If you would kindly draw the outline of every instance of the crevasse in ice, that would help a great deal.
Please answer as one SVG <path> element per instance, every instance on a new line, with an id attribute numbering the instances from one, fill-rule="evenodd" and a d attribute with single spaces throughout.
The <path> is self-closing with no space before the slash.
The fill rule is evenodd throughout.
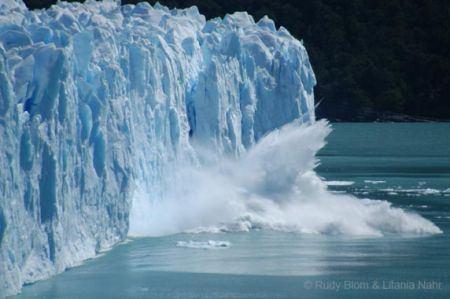
<path id="1" fill-rule="evenodd" d="M 157 195 L 159 180 L 170 172 L 171 161 L 181 159 L 196 162 L 196 143 L 213 150 L 219 155 L 238 155 L 268 132 L 295 119 L 305 123 L 315 122 L 313 91 L 315 80 L 305 48 L 282 27 L 277 30 L 273 22 L 266 17 L 256 23 L 247 13 L 237 13 L 208 21 L 194 7 L 181 10 L 145 4 L 119 6 L 118 2 L 59 3 L 46 10 L 29 11 L 21 1 L 3 0 L 0 4 L 0 290 L 4 295 L 18 292 L 23 284 L 46 278 L 80 262 L 124 239 L 127 233 L 131 197 L 137 181 L 146 185 Z"/>

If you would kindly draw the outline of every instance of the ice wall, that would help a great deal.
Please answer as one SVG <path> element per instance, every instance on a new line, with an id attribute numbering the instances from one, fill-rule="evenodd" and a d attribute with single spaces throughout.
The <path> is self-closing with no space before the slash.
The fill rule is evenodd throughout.
<path id="1" fill-rule="evenodd" d="M 47 10 L 30 11 L 18 0 L 1 0 L 0 9 L 0 296 L 17 293 L 23 284 L 46 278 L 86 259 L 124 239 L 127 235 L 130 201 L 137 182 L 144 185 L 156 198 L 162 190 L 161 178 L 173 174 L 173 161 L 197 162 L 199 152 L 205 147 L 219 155 L 238 155 L 269 131 L 295 119 L 308 123 L 314 121 L 313 87 L 315 80 L 304 46 L 283 28 L 277 30 L 271 20 L 264 18 L 256 23 L 247 13 L 238 13 L 206 22 L 195 7 L 179 10 L 145 4 L 120 6 L 117 2 L 60 3 Z"/>

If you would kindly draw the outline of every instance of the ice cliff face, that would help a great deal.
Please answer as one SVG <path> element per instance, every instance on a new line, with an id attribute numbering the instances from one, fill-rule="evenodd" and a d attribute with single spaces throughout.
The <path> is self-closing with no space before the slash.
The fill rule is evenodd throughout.
<path id="1" fill-rule="evenodd" d="M 130 201 L 137 181 L 144 184 L 158 196 L 160 179 L 171 172 L 172 161 L 182 159 L 196 164 L 199 145 L 208 147 L 220 155 L 239 155 L 269 131 L 297 118 L 306 123 L 314 121 L 313 87 L 315 80 L 304 46 L 283 28 L 277 30 L 271 20 L 264 18 L 256 23 L 247 13 L 238 13 L 206 22 L 195 7 L 183 10 L 171 10 L 161 6 L 152 7 L 145 3 L 122 6 L 115 2 L 60 3 L 47 10 L 29 11 L 21 2 L 6 0 L 0 3 L 0 296 L 17 293 L 23 284 L 46 278 L 86 259 L 126 238 L 129 222 Z"/>

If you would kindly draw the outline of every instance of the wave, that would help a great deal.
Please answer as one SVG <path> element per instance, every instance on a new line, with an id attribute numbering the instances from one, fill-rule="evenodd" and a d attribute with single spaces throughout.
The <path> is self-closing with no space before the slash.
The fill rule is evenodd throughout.
<path id="1" fill-rule="evenodd" d="M 382 236 L 388 234 L 430 234 L 441 233 L 441 230 L 430 221 L 417 214 L 394 207 L 388 201 L 378 200 L 360 199 L 351 195 L 333 193 L 327 190 L 327 185 L 313 170 L 319 164 L 315 153 L 325 145 L 325 139 L 331 130 L 327 121 L 319 121 L 311 125 L 303 125 L 298 122 L 293 122 L 263 137 L 258 143 L 239 158 L 201 159 L 199 160 L 216 162 L 193 166 L 181 162 L 173 176 L 167 178 L 166 186 L 170 186 L 160 198 L 153 198 L 150 190 L 138 189 L 133 201 L 130 219 L 130 234 L 136 236 L 156 236 L 186 232 L 214 232 L 247 231 L 255 229 L 268 229 L 304 233 L 367 236 Z"/>

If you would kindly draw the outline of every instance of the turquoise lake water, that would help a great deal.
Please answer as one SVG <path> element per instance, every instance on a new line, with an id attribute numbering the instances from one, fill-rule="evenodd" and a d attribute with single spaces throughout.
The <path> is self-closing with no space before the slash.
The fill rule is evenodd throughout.
<path id="1" fill-rule="evenodd" d="M 24 287 L 20 295 L 12 298 L 359 298 L 450 298 L 450 124 L 422 123 L 404 124 L 370 123 L 364 124 L 333 124 L 334 130 L 328 138 L 328 144 L 319 154 L 321 164 L 316 171 L 330 183 L 329 189 L 336 193 L 346 192 L 361 198 L 389 200 L 394 206 L 417 212 L 437 225 L 444 233 L 430 236 L 416 236 L 394 235 L 378 238 L 314 235 L 257 230 L 249 232 L 212 234 L 182 234 L 153 238 L 139 238 L 118 246 L 104 255 L 83 264 L 51 279 Z M 208 240 L 229 242 L 209 250 L 176 246 L 193 240 L 202 244 Z"/>

